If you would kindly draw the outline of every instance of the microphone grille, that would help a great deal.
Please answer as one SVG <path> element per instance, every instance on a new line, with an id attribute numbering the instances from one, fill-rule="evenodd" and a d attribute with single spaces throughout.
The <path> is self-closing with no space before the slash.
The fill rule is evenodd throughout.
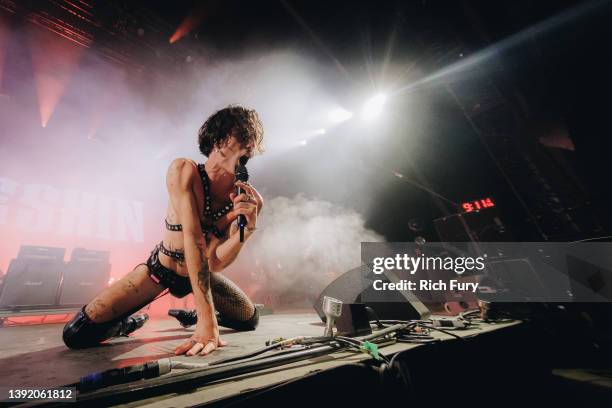
<path id="1" fill-rule="evenodd" d="M 235 176 L 237 181 L 247 182 L 249 178 L 248 172 L 245 166 L 243 165 L 238 165 L 236 169 L 236 174 Z"/>

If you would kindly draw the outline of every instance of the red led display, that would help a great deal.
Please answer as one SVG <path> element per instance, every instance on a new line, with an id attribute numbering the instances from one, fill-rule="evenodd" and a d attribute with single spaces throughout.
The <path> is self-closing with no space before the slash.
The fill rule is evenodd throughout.
<path id="1" fill-rule="evenodd" d="M 488 208 L 495 207 L 495 204 L 491 198 L 483 198 L 485 199 L 476 200 L 462 203 L 462 208 L 463 208 L 465 212 L 469 212 L 478 211 L 482 209 Z"/>

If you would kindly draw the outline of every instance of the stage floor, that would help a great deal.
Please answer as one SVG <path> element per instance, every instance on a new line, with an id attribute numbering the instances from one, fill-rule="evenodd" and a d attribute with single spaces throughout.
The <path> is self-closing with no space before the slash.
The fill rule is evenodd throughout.
<path id="1" fill-rule="evenodd" d="M 80 377 L 94 372 L 167 357 L 192 362 L 206 362 L 242 354 L 262 347 L 266 340 L 282 337 L 287 338 L 301 335 L 316 336 L 323 334 L 323 325 L 315 313 L 277 314 L 262 316 L 257 330 L 252 332 L 237 332 L 221 327 L 221 335 L 230 344 L 206 357 L 174 357 L 173 349 L 190 336 L 193 328 L 183 329 L 174 318 L 148 320 L 146 325 L 128 338 L 115 339 L 99 347 L 82 350 L 70 350 L 63 343 L 61 337 L 63 324 L 25 325 L 0 328 L 0 384 L 5 387 L 51 387 L 77 382 Z M 218 382 L 194 390 L 187 394 L 158 397 L 139 403 L 132 403 L 128 406 L 139 406 L 144 405 L 157 407 L 186 406 L 222 398 L 249 389 L 257 388 L 299 377 L 315 370 L 320 370 L 358 361 L 368 357 L 362 354 L 343 352 L 289 365 L 285 368 L 270 369 L 261 373 L 248 375 L 230 381 Z M 469 336 L 509 326 L 515 323 L 482 326 L 476 329 L 456 332 L 463 336 Z M 413 344 L 399 343 L 383 348 L 386 355 L 417 346 Z M 444 333 L 438 336 L 449 338 Z"/>
<path id="2" fill-rule="evenodd" d="M 238 332 L 220 327 L 221 336 L 230 344 L 206 357 L 183 357 L 174 356 L 173 349 L 190 337 L 194 327 L 185 329 L 173 318 L 151 320 L 129 337 L 114 339 L 98 347 L 82 350 L 69 350 L 62 341 L 62 330 L 65 323 L 11 326 L 0 328 L 0 382 L 3 386 L 46 387 L 77 382 L 80 377 L 90 373 L 166 357 L 192 362 L 208 362 L 241 354 L 262 347 L 266 340 L 279 337 L 291 337 L 301 335 L 323 335 L 323 325 L 316 314 L 279 314 L 261 316 L 258 329 L 251 332 Z"/>

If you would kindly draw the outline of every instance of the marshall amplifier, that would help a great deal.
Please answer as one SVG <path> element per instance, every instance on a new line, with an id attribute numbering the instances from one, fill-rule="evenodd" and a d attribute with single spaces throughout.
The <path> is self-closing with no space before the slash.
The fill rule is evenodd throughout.
<path id="1" fill-rule="evenodd" d="M 106 287 L 110 276 L 109 252 L 89 250 L 82 248 L 75 248 L 72 252 L 70 261 L 66 264 L 59 303 L 62 306 L 81 306 L 87 303 L 97 295 L 102 289 Z"/>
<path id="2" fill-rule="evenodd" d="M 32 246 L 21 246 L 17 259 L 11 261 L 0 296 L 0 308 L 7 309 L 39 307 L 48 307 L 56 305 L 64 264 L 63 260 L 65 249 L 59 248 Z"/>

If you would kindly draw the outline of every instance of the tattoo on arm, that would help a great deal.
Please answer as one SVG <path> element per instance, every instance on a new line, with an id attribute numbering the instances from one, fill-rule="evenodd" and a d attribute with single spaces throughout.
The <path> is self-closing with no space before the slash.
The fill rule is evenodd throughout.
<path id="1" fill-rule="evenodd" d="M 201 269 L 198 273 L 198 283 L 200 287 L 204 294 L 205 299 L 208 304 L 211 304 L 212 302 L 210 290 L 210 271 L 208 265 L 207 259 L 204 259 L 201 265 Z"/>

